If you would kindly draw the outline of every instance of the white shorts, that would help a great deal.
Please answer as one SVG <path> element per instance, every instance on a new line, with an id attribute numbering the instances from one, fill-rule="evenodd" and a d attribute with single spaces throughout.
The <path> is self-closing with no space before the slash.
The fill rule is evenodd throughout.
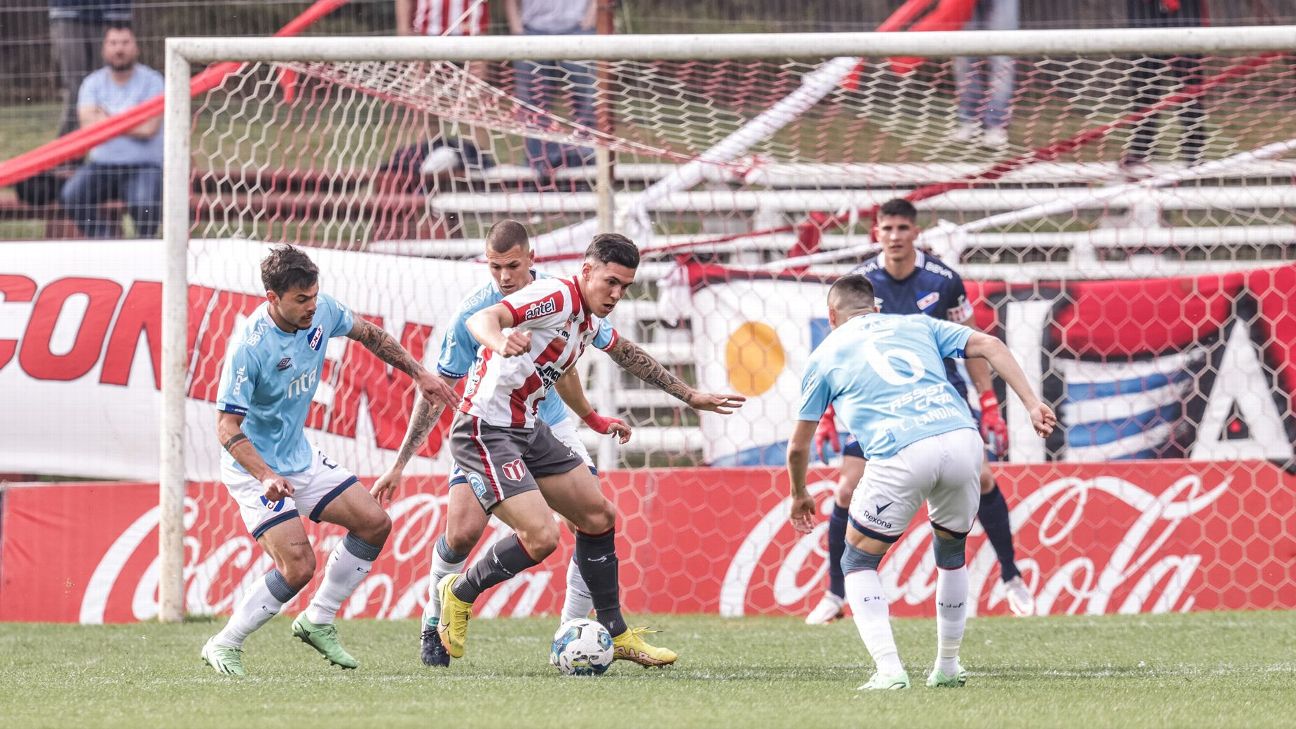
<path id="1" fill-rule="evenodd" d="M 980 497 L 979 485 L 984 446 L 979 433 L 968 427 L 916 441 L 889 458 L 870 460 L 851 501 L 849 515 L 851 525 L 866 535 L 888 543 L 896 541 L 911 522 L 923 502 L 927 502 L 929 519 L 934 526 L 951 533 L 965 535 L 970 531 L 978 509 Z"/>
<path id="2" fill-rule="evenodd" d="M 575 417 L 570 416 L 557 424 L 550 427 L 552 434 L 562 443 L 570 448 L 589 468 L 591 472 L 597 475 L 597 470 L 587 449 L 578 435 Z M 449 481 L 449 486 L 467 483 L 467 478 L 463 472 L 456 463 L 452 468 Z"/>
<path id="3" fill-rule="evenodd" d="M 262 483 L 237 467 L 223 465 L 221 471 L 222 481 L 238 505 L 246 526 L 255 539 L 271 527 L 304 514 L 317 523 L 325 507 L 350 486 L 358 483 L 358 478 L 348 470 L 331 461 L 320 450 L 315 450 L 312 464 L 304 471 L 282 476 L 294 486 L 294 495 L 273 503 L 264 498 L 265 489 Z"/>

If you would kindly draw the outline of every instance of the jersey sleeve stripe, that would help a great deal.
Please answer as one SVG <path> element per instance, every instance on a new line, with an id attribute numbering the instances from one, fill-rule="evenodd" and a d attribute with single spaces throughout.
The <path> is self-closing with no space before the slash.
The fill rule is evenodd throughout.
<path id="1" fill-rule="evenodd" d="M 605 351 L 611 351 L 619 339 L 619 334 L 616 329 L 611 329 L 611 336 L 606 346 L 599 348 Z"/>
<path id="2" fill-rule="evenodd" d="M 500 302 L 510 313 L 513 319 L 515 325 L 522 321 L 522 317 L 518 311 L 511 303 L 506 300 L 501 300 Z"/>
<path id="3" fill-rule="evenodd" d="M 227 403 L 217 404 L 217 409 L 223 412 L 243 416 L 247 414 L 248 410 L 247 408 Z"/>

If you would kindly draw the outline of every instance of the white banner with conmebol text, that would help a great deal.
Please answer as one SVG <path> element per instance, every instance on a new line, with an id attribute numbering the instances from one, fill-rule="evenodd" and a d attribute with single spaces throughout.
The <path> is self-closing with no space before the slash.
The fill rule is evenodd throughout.
<path id="1" fill-rule="evenodd" d="M 161 241 L 0 243 L 0 413 L 0 472 L 49 473 L 100 478 L 150 479 L 158 472 L 163 245 Z M 265 299 L 258 265 L 270 246 L 242 240 L 198 240 L 191 242 L 188 339 L 191 356 L 187 386 L 186 477 L 195 481 L 218 478 L 219 446 L 216 442 L 214 401 L 227 340 L 233 328 Z M 307 250 L 321 270 L 321 289 L 382 326 L 414 354 L 432 363 L 441 332 L 463 298 L 490 279 L 482 264 L 316 249 Z M 335 338 L 328 344 L 328 355 L 308 421 L 308 436 L 319 447 L 358 474 L 378 474 L 389 465 L 405 431 L 413 396 L 411 383 L 348 338 Z M 438 428 L 410 472 L 442 470 L 445 464 L 426 458 L 438 452 L 443 428 Z"/>

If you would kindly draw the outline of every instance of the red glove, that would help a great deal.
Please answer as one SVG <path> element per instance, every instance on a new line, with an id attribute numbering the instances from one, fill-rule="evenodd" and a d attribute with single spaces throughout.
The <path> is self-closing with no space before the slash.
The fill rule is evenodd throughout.
<path id="1" fill-rule="evenodd" d="M 1007 455 L 1009 445 L 1007 427 L 1000 413 L 1000 404 L 993 390 L 987 390 L 980 395 L 981 414 L 980 421 L 981 433 L 991 452 L 1001 459 Z"/>
<path id="2" fill-rule="evenodd" d="M 602 416 L 596 411 L 592 411 L 583 418 L 586 424 L 597 433 L 615 435 L 624 445 L 629 439 L 631 430 L 627 423 L 619 419 Z"/>
<path id="3" fill-rule="evenodd" d="M 834 452 L 841 450 L 840 437 L 835 425 L 835 413 L 833 408 L 829 407 L 823 416 L 815 431 L 813 442 L 815 451 L 824 463 L 828 463 L 828 447 Z"/>

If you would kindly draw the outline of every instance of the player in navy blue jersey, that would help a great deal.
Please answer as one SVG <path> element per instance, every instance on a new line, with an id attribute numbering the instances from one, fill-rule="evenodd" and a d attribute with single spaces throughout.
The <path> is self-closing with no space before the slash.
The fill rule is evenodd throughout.
<path id="1" fill-rule="evenodd" d="M 883 249 L 878 255 L 863 262 L 851 272 L 865 275 L 874 287 L 876 305 L 885 314 L 923 314 L 975 328 L 973 314 L 961 277 L 937 258 L 916 249 L 915 242 L 920 231 L 915 207 L 904 199 L 893 199 L 880 206 L 875 222 L 875 236 Z M 848 437 L 842 449 L 843 456 L 828 533 L 829 555 L 829 590 L 807 617 L 807 624 L 826 624 L 844 615 L 845 589 L 840 559 L 845 547 L 848 505 L 867 465 L 862 449 L 854 437 Z M 999 559 L 1004 593 L 1012 612 L 1020 617 L 1034 614 L 1034 600 L 1017 567 L 1007 504 L 986 462 L 982 466 L 978 517 Z M 980 404 L 979 427 L 989 449 L 998 458 L 1004 458 L 1008 449 L 1007 430 L 993 386 L 989 368 L 983 359 L 968 359 L 964 363 Z M 837 448 L 840 441 L 831 409 L 815 434 L 815 447 L 824 455 L 827 444 Z M 968 388 L 952 359 L 945 359 L 947 377 L 960 396 L 967 400 Z"/>

